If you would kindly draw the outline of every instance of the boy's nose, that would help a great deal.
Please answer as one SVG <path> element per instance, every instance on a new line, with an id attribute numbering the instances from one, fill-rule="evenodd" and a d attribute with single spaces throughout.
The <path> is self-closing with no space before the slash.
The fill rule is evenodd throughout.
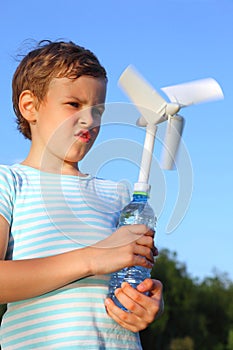
<path id="1" fill-rule="evenodd" d="M 95 119 L 93 115 L 92 108 L 88 108 L 80 112 L 79 121 L 79 122 L 81 126 L 85 126 L 87 128 L 92 128 L 96 126 L 98 121 L 96 120 Z"/>

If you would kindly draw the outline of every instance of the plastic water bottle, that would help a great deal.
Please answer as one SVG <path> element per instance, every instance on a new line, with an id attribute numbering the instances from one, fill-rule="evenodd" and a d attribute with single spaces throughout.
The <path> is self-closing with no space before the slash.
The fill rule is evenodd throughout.
<path id="1" fill-rule="evenodd" d="M 145 183 L 137 183 L 134 185 L 134 189 L 132 201 L 122 210 L 119 220 L 118 228 L 124 225 L 137 224 L 145 224 L 151 229 L 155 231 L 156 222 L 156 218 L 153 210 L 148 201 L 150 186 Z M 126 281 L 135 288 L 144 280 L 147 278 L 150 278 L 151 269 L 146 268 L 141 266 L 134 266 L 126 268 L 119 271 L 112 273 L 109 284 L 109 288 L 108 297 L 110 297 L 118 307 L 120 307 L 124 310 L 126 310 L 124 306 L 119 302 L 114 293 L 115 290 L 121 286 L 122 282 Z"/>

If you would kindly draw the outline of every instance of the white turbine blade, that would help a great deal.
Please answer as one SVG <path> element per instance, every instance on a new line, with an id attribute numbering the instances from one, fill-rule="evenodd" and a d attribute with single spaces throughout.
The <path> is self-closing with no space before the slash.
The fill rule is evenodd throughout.
<path id="1" fill-rule="evenodd" d="M 161 166 L 163 169 L 170 170 L 174 168 L 174 164 L 177 152 L 179 147 L 180 139 L 181 138 L 184 125 L 184 120 L 185 119 L 180 116 L 176 115 L 177 116 L 173 116 L 169 117 L 165 135 L 163 150 L 162 157 Z"/>
<path id="2" fill-rule="evenodd" d="M 217 81 L 211 78 L 207 78 L 186 83 L 162 88 L 161 90 L 168 96 L 171 102 L 178 103 L 181 105 L 186 106 L 190 105 L 209 101 L 214 100 L 223 99 L 223 93 L 221 88 Z"/>
<path id="3" fill-rule="evenodd" d="M 125 70 L 122 74 L 119 79 L 119 84 L 121 88 L 125 91 L 128 96 L 136 106 L 137 108 L 148 123 L 156 124 L 157 122 L 163 114 L 167 103 L 154 89 L 130 64 Z"/>

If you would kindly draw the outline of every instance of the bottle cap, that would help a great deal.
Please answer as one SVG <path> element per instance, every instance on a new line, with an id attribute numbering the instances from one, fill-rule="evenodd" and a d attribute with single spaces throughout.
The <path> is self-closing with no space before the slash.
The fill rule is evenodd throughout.
<path id="1" fill-rule="evenodd" d="M 134 192 L 141 192 L 149 194 L 150 192 L 150 188 L 152 187 L 148 184 L 143 182 L 138 182 L 134 184 Z"/>

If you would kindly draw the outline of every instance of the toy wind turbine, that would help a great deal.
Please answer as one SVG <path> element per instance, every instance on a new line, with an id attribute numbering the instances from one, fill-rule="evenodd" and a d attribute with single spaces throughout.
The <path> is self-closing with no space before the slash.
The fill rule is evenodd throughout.
<path id="1" fill-rule="evenodd" d="M 210 78 L 204 79 L 167 87 L 161 89 L 168 97 L 171 102 L 167 102 L 130 64 L 120 77 L 119 82 L 120 86 L 136 106 L 142 115 L 137 121 L 138 126 L 146 127 L 146 133 L 138 182 L 141 183 L 148 183 L 150 169 L 156 133 L 158 123 L 167 122 L 163 151 L 162 163 L 161 165 L 163 169 L 172 169 L 179 145 L 184 125 L 184 118 L 177 114 L 181 108 L 194 104 L 221 99 L 223 98 L 223 93 L 220 86 L 214 79 Z"/>

